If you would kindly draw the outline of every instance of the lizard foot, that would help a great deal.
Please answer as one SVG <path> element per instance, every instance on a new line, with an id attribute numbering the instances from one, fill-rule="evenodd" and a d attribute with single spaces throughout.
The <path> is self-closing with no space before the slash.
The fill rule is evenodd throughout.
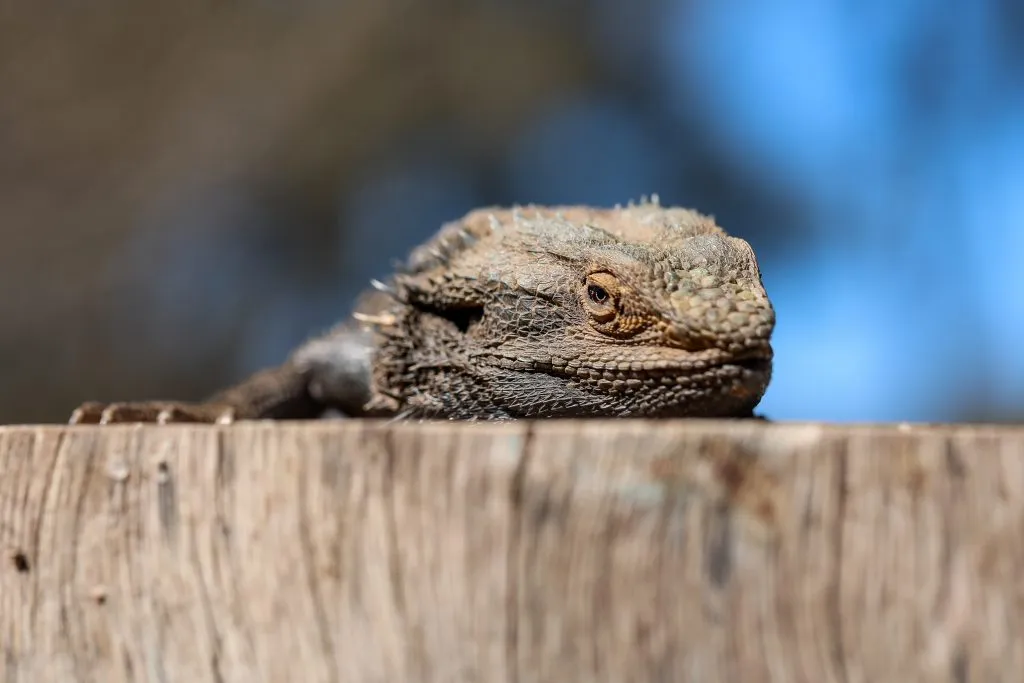
<path id="1" fill-rule="evenodd" d="M 146 402 L 111 403 L 87 402 L 78 407 L 72 414 L 68 424 L 156 423 L 158 424 L 181 423 L 229 424 L 235 421 L 235 412 L 232 407 L 218 404 L 165 402 L 152 401 Z"/>

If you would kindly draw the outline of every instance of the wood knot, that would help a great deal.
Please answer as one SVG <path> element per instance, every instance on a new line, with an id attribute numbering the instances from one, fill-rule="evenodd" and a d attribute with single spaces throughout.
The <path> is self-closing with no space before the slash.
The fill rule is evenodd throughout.
<path id="1" fill-rule="evenodd" d="M 17 551 L 12 556 L 12 561 L 17 572 L 22 573 L 28 573 L 30 570 L 30 564 L 27 555 L 21 551 Z"/>

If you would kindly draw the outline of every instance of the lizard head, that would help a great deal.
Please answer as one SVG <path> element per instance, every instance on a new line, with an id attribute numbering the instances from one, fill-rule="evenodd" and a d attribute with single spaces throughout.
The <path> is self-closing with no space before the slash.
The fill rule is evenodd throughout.
<path id="1" fill-rule="evenodd" d="M 412 254 L 407 272 L 397 278 L 400 299 L 425 337 L 417 344 L 403 346 L 405 382 L 414 384 L 442 415 L 454 413 L 448 401 L 476 402 L 482 396 L 500 414 L 527 417 L 560 416 L 748 416 L 764 394 L 771 376 L 774 311 L 764 288 L 755 254 L 747 241 L 726 235 L 711 219 L 691 211 L 644 203 L 623 209 L 602 210 L 579 207 L 524 208 L 517 210 L 479 210 L 444 228 L 437 238 Z M 411 378 L 408 372 L 432 373 Z"/>

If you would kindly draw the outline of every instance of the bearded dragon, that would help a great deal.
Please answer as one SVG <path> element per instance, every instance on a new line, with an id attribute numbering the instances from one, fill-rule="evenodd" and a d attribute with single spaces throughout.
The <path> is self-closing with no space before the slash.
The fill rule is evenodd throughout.
<path id="1" fill-rule="evenodd" d="M 71 423 L 167 422 L 227 423 L 246 419 L 313 419 L 333 410 L 345 416 L 468 419 L 616 417 L 751 417 L 771 379 L 775 312 L 764 288 L 757 259 L 748 242 L 726 234 L 712 219 L 689 209 L 660 207 L 656 199 L 609 210 L 581 206 L 482 208 L 443 226 L 434 237 L 413 251 L 403 266 L 386 282 L 375 281 L 347 321 L 298 347 L 282 365 L 265 370 L 201 402 L 156 401 L 84 404 L 72 413 Z"/>

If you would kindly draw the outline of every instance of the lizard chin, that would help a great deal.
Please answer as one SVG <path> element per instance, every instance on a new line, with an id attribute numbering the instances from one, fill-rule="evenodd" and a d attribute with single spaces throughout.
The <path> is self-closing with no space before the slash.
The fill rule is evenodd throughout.
<path id="1" fill-rule="evenodd" d="M 770 382 L 772 371 L 771 360 L 749 359 L 722 364 L 713 368 L 699 376 L 686 378 L 687 385 L 701 387 L 702 397 L 685 403 L 681 407 L 685 412 L 680 416 L 716 418 L 720 417 L 749 416 L 760 402 Z"/>
<path id="2" fill-rule="evenodd" d="M 735 355 L 724 355 L 713 359 L 705 358 L 699 369 L 681 370 L 676 376 L 678 391 L 668 391 L 666 405 L 658 413 L 663 417 L 714 418 L 750 416 L 763 397 L 771 380 L 773 367 L 773 354 L 770 347 L 763 347 Z"/>

